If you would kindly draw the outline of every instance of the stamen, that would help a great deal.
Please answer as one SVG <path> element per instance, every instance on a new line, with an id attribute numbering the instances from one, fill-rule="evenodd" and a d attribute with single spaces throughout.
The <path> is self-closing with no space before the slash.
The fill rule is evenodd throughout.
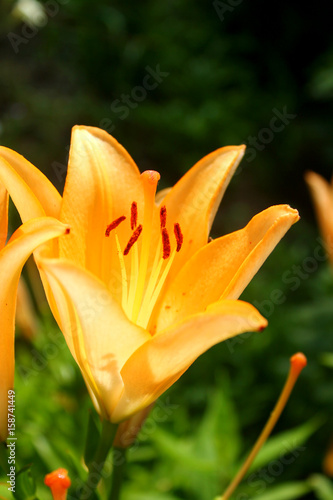
<path id="1" fill-rule="evenodd" d="M 142 231 L 142 225 L 140 224 L 134 232 L 131 237 L 123 253 L 125 257 L 128 254 L 133 245 L 135 244 L 139 237 Z"/>
<path id="2" fill-rule="evenodd" d="M 182 246 L 183 242 L 183 236 L 179 223 L 175 223 L 174 226 L 174 232 L 177 243 L 177 246 L 176 251 L 179 252 Z"/>
<path id="3" fill-rule="evenodd" d="M 165 205 L 161 207 L 160 212 L 160 223 L 161 229 L 165 228 L 166 224 L 166 216 L 167 214 L 166 207 Z"/>
<path id="4" fill-rule="evenodd" d="M 105 236 L 109 236 L 111 231 L 115 229 L 118 225 L 126 219 L 126 217 L 124 216 L 120 216 L 120 217 L 116 219 L 111 223 L 107 226 L 105 233 Z"/>
<path id="5" fill-rule="evenodd" d="M 162 235 L 163 253 L 163 258 L 164 260 L 168 258 L 170 256 L 171 250 L 170 239 L 166 228 L 164 226 L 162 229 Z"/>
<path id="6" fill-rule="evenodd" d="M 223 495 L 215 500 L 228 500 L 248 470 L 256 456 L 272 431 L 286 404 L 299 375 L 307 363 L 307 359 L 303 353 L 297 353 L 290 358 L 290 369 L 287 380 L 278 401 L 267 422 L 263 430 L 246 460 L 240 470 Z"/>
<path id="7" fill-rule="evenodd" d="M 131 206 L 131 229 L 132 231 L 136 228 L 137 224 L 138 211 L 137 208 L 137 203 L 134 201 Z"/>

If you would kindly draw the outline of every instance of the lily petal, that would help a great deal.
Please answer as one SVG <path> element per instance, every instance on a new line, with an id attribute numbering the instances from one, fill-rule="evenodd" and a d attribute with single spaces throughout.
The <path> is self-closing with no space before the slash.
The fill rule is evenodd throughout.
<path id="1" fill-rule="evenodd" d="M 77 126 L 72 129 L 71 145 L 67 177 L 63 197 L 63 203 L 61 213 L 61 220 L 69 224 L 72 229 L 70 237 L 60 245 L 60 256 L 67 258 L 74 261 L 92 272 L 107 283 L 111 272 L 111 261 L 112 253 L 109 247 L 111 238 L 105 238 L 105 230 L 108 224 L 113 220 L 123 215 L 128 216 L 130 212 L 131 201 L 136 201 L 141 209 L 143 202 L 143 196 L 139 170 L 132 159 L 123 147 L 111 136 L 101 129 L 91 127 Z M 123 239 L 128 241 L 130 234 L 130 225 Z M 118 229 L 121 234 L 124 230 L 122 224 Z"/>
<path id="2" fill-rule="evenodd" d="M 37 195 L 33 192 L 25 181 L 15 169 L 4 159 L 0 157 L 0 182 L 2 182 L 12 199 L 20 215 L 23 222 L 25 222 L 32 218 L 42 217 L 46 215 L 45 211 Z"/>
<path id="3" fill-rule="evenodd" d="M 234 173 L 244 154 L 245 146 L 227 146 L 219 149 L 203 158 L 184 175 L 166 196 L 163 203 L 167 206 L 168 220 L 172 223 L 179 222 L 184 238 L 183 247 L 177 255 L 169 276 L 169 281 L 173 278 L 185 261 L 201 247 L 206 244 L 215 215 L 224 193 Z M 170 227 L 170 234 L 174 230 Z"/>
<path id="4" fill-rule="evenodd" d="M 4 248 L 0 251 L 0 274 L 1 278 L 0 297 L 0 307 L 1 311 L 0 320 L 0 427 L 0 441 L 6 439 L 7 433 L 7 399 L 8 390 L 13 389 L 14 375 L 14 323 L 17 287 L 22 268 L 29 255 L 40 245 L 52 238 L 54 238 L 66 233 L 68 228 L 53 218 L 45 217 L 31 220 L 22 225 L 14 234 L 12 238 Z"/>
<path id="5" fill-rule="evenodd" d="M 197 312 L 203 312 L 208 305 L 220 299 L 237 299 L 291 225 L 299 219 L 298 212 L 287 205 L 279 205 L 270 207 L 252 218 L 245 228 L 217 239 L 201 248 L 185 265 L 180 271 L 167 290 L 159 309 L 157 324 L 157 331 L 167 328 L 178 319 L 182 319 Z"/>
<path id="6" fill-rule="evenodd" d="M 268 323 L 254 307 L 245 302 L 225 300 L 208 306 L 206 313 L 196 314 L 186 321 L 179 323 L 171 328 L 156 335 L 134 352 L 122 369 L 121 373 L 124 383 L 124 391 L 115 410 L 111 416 L 111 420 L 115 422 L 125 419 L 154 401 L 178 379 L 197 357 L 214 345 L 234 336 L 247 331 L 262 330 Z"/>
<path id="7" fill-rule="evenodd" d="M 60 211 L 62 198 L 57 190 L 44 174 L 22 156 L 16 152 L 6 147 L 0 146 L 0 157 L 4 159 L 17 173 L 23 180 L 31 191 L 38 199 L 44 210 L 45 215 L 58 218 Z"/>
<path id="8" fill-rule="evenodd" d="M 60 319 L 60 327 L 73 354 L 81 369 L 89 389 L 99 404 L 98 411 L 102 411 L 106 418 L 110 415 L 121 392 L 123 385 L 120 370 L 129 356 L 144 343 L 151 338 L 148 332 L 130 322 L 119 305 L 114 299 L 105 285 L 92 274 L 69 262 L 61 259 L 39 259 L 38 264 L 40 268 L 45 274 L 52 290 L 58 307 Z"/>
<path id="9" fill-rule="evenodd" d="M 311 192 L 320 229 L 326 244 L 326 250 L 330 260 L 333 264 L 333 185 L 328 182 L 320 175 L 313 172 L 307 172 L 305 178 Z"/>
<path id="10" fill-rule="evenodd" d="M 8 223 L 8 192 L 4 185 L 0 182 L 0 250 L 4 247 L 7 239 Z"/>

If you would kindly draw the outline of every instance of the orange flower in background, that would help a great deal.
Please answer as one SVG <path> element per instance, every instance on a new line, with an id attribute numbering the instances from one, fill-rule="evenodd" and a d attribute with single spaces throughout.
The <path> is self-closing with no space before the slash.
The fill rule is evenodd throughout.
<path id="1" fill-rule="evenodd" d="M 165 190 L 155 197 L 159 174 L 153 170 L 140 173 L 131 157 L 115 139 L 101 129 L 78 126 L 73 129 L 67 177 L 63 197 L 57 194 L 47 179 L 25 159 L 11 150 L 0 148 L 1 157 L 0 180 L 10 178 L 6 185 L 23 219 L 27 219 L 42 209 L 48 215 L 55 215 L 61 222 L 70 226 L 70 234 L 50 245 L 36 257 L 50 305 L 72 353 L 81 370 L 94 404 L 101 416 L 113 422 L 120 422 L 150 405 L 183 374 L 198 356 L 215 344 L 243 332 L 263 329 L 268 324 L 253 306 L 237 299 L 267 257 L 292 224 L 298 220 L 298 212 L 285 205 L 273 206 L 254 217 L 245 228 L 207 243 L 213 220 L 225 190 L 244 153 L 244 146 L 234 146 L 222 148 L 203 158 L 170 190 Z"/>
<path id="2" fill-rule="evenodd" d="M 67 227 L 56 220 L 49 217 L 42 217 L 30 220 L 18 228 L 7 243 L 8 201 L 7 191 L 0 182 L 0 274 L 1 278 L 0 297 L 0 419 L 0 442 L 6 441 L 8 430 L 8 391 L 12 391 L 14 387 L 14 324 L 17 290 L 19 279 L 23 265 L 33 251 L 48 240 L 59 236 L 67 232 Z"/>
<path id="3" fill-rule="evenodd" d="M 306 173 L 305 179 L 310 189 L 315 209 L 320 230 L 325 242 L 325 248 L 329 259 L 332 266 L 333 264 L 333 177 L 331 182 L 326 181 L 323 177 L 316 173 L 311 171 Z"/>

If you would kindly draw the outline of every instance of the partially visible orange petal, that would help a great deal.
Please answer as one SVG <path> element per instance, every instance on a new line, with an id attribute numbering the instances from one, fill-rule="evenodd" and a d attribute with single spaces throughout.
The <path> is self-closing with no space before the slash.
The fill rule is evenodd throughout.
<path id="1" fill-rule="evenodd" d="M 155 198 L 155 202 L 157 206 L 161 205 L 161 204 L 165 198 L 167 194 L 171 191 L 172 188 L 168 187 L 170 188 L 165 188 L 157 192 Z"/>
<path id="2" fill-rule="evenodd" d="M 0 308 L 1 312 L 0 317 L 0 376 L 0 441 L 5 440 L 7 435 L 7 397 L 8 390 L 13 389 L 14 375 L 14 326 L 15 310 L 17 287 L 21 271 L 25 262 L 34 249 L 48 240 L 59 236 L 67 232 L 67 227 L 56 220 L 45 216 L 44 218 L 34 219 L 27 222 L 20 227 L 13 238 L 0 252 L 0 274 L 1 278 L 0 297 Z"/>
<path id="3" fill-rule="evenodd" d="M 8 194 L 7 190 L 4 185 L 0 182 L 0 251 L 4 246 L 5 244 L 7 239 L 8 221 Z"/>
<path id="4" fill-rule="evenodd" d="M 273 206 L 253 217 L 245 228 L 217 239 L 201 248 L 185 265 L 169 286 L 158 311 L 157 326 L 157 331 L 168 327 L 176 321 L 198 312 L 203 312 L 208 305 L 222 298 L 227 299 L 237 299 L 291 225 L 299 219 L 298 212 L 287 205 Z"/>
<path id="5" fill-rule="evenodd" d="M 37 195 L 33 192 L 25 181 L 6 160 L 0 157 L 0 180 L 7 190 L 13 201 L 20 215 L 23 222 L 38 217 L 42 217 L 46 215 L 45 211 Z"/>
<path id="6" fill-rule="evenodd" d="M 124 391 L 115 410 L 111 416 L 111 421 L 116 422 L 124 419 L 154 402 L 163 392 L 169 388 L 200 355 L 214 345 L 234 336 L 247 331 L 262 330 L 268 323 L 254 307 L 247 303 L 239 301 L 224 300 L 209 306 L 206 313 L 197 314 L 156 335 L 134 352 L 122 369 L 121 374 L 124 384 Z"/>
<path id="7" fill-rule="evenodd" d="M 333 264 L 333 185 L 331 184 L 318 174 L 310 171 L 305 174 L 305 179 L 310 189 L 320 229 L 326 244 L 326 251 L 330 260 L 331 264 Z"/>
<path id="8" fill-rule="evenodd" d="M 121 392 L 123 387 L 120 371 L 129 356 L 146 341 L 150 339 L 149 333 L 129 321 L 119 305 L 102 282 L 90 273 L 69 262 L 61 259 L 56 260 L 40 259 L 38 263 L 47 278 L 55 298 L 59 310 L 60 326 L 71 349 L 83 373 L 89 388 L 99 403 L 98 411 L 106 416 L 110 415 Z"/>
<path id="9" fill-rule="evenodd" d="M 0 146 L 0 157 L 6 160 L 22 179 L 38 199 L 44 210 L 46 215 L 58 218 L 59 216 L 61 204 L 61 197 L 59 193 L 53 185 L 44 174 L 22 156 L 16 152 L 6 147 Z"/>
<path id="10" fill-rule="evenodd" d="M 201 247 L 207 243 L 209 233 L 219 204 L 232 176 L 244 154 L 245 146 L 227 146 L 219 149 L 203 158 L 188 171 L 177 183 L 166 196 L 163 202 L 167 209 L 167 226 L 171 235 L 173 231 L 173 223 L 179 223 L 184 237 L 183 247 L 176 257 L 169 276 L 168 280 L 172 280 L 182 265 Z"/>
<path id="11" fill-rule="evenodd" d="M 139 170 L 132 159 L 123 147 L 111 136 L 101 129 L 91 127 L 77 126 L 73 128 L 72 135 L 68 170 L 63 197 L 63 205 L 61 211 L 61 220 L 71 225 L 72 231 L 67 241 L 61 242 L 60 255 L 74 261 L 92 272 L 106 283 L 112 278 L 112 257 L 117 253 L 111 250 L 113 238 L 105 238 L 106 227 L 115 219 L 123 215 L 130 217 L 131 202 L 137 201 L 139 209 L 139 216 L 142 216 L 143 196 Z M 124 241 L 128 239 L 131 231 L 130 224 L 120 224 L 118 232 L 120 234 L 125 231 Z"/>

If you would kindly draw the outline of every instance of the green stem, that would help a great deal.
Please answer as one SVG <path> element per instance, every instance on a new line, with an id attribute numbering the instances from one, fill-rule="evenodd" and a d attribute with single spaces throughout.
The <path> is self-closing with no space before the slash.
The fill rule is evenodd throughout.
<path id="1" fill-rule="evenodd" d="M 103 471 L 107 457 L 112 446 L 117 429 L 118 425 L 117 424 L 113 424 L 106 420 L 104 420 L 102 424 L 102 430 L 99 442 L 93 461 L 89 464 L 88 469 L 88 476 L 86 481 L 82 493 L 82 497 L 86 500 L 94 497 L 94 492 L 96 489 L 103 474 Z"/>
<path id="2" fill-rule="evenodd" d="M 114 448 L 113 453 L 113 470 L 111 492 L 110 490 L 109 500 L 119 500 L 124 474 L 126 463 L 126 449 L 122 448 Z"/>

